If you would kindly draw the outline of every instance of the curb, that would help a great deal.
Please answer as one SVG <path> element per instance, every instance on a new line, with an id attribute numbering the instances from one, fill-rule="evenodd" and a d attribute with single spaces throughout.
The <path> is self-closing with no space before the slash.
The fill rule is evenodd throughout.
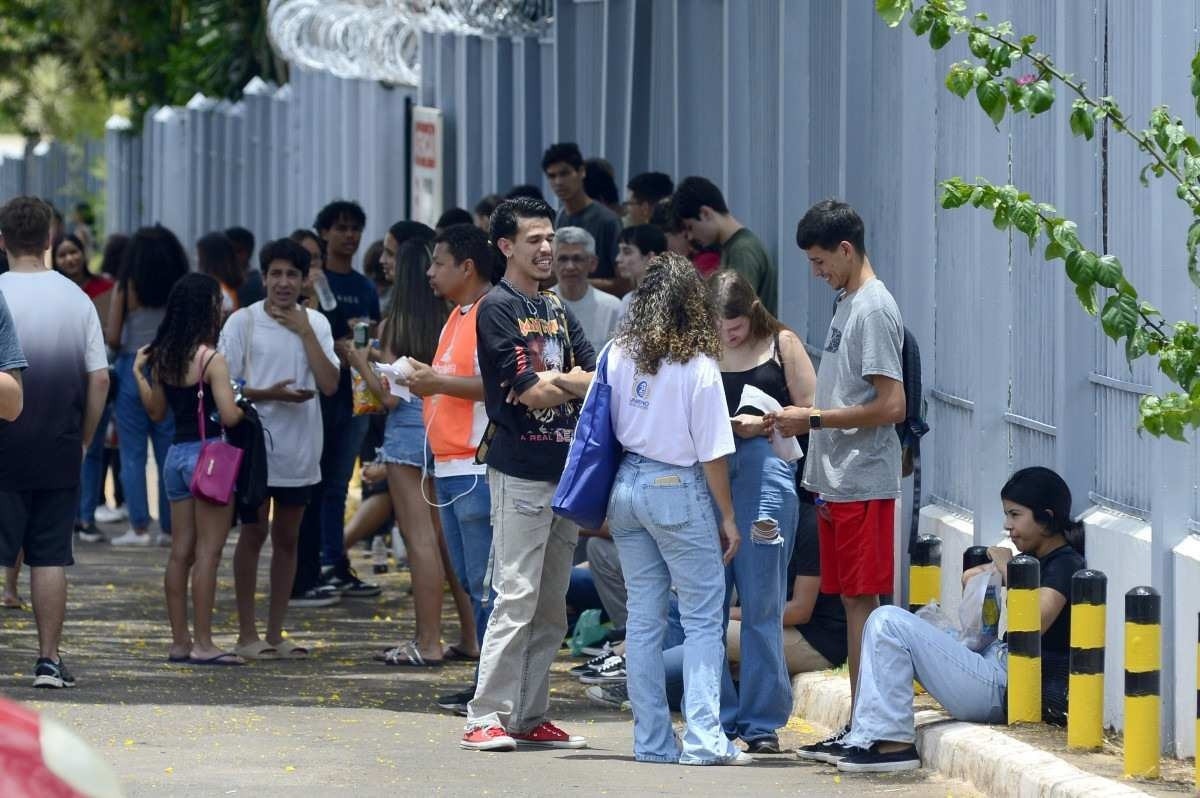
<path id="1" fill-rule="evenodd" d="M 943 711 L 926 710 L 915 713 L 917 743 L 923 766 L 947 777 L 966 781 L 982 793 L 997 798 L 1092 798 L 1098 795 L 1123 797 L 1149 796 L 1132 785 L 1087 773 L 1052 754 L 1015 739 L 996 727 L 954 721 Z M 850 718 L 850 693 L 848 677 L 831 672 L 801 673 L 793 678 L 793 715 L 832 729 L 842 728 Z"/>

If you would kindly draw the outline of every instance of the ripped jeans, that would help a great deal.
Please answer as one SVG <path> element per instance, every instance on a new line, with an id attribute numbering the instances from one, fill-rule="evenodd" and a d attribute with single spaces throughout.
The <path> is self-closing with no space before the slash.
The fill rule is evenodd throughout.
<path id="1" fill-rule="evenodd" d="M 777 735 L 777 730 L 786 725 L 792 709 L 791 682 L 783 652 L 782 615 L 785 599 L 787 566 L 795 540 L 799 508 L 795 485 L 795 467 L 775 456 L 767 438 L 736 439 L 736 452 L 729 460 L 735 518 L 742 542 L 736 555 L 726 570 L 725 621 L 733 589 L 737 589 L 741 615 L 741 647 L 740 683 L 735 690 L 727 663 L 723 671 L 721 698 L 721 722 L 727 735 L 749 741 Z"/>
<path id="2" fill-rule="evenodd" d="M 549 671 L 567 630 L 566 595 L 579 528 L 550 510 L 556 484 L 516 478 L 489 467 L 488 478 L 491 500 L 492 544 L 492 586 L 496 597 L 482 642 L 475 696 L 468 706 L 468 727 L 498 725 L 510 732 L 527 732 L 544 721 L 549 704 Z"/>

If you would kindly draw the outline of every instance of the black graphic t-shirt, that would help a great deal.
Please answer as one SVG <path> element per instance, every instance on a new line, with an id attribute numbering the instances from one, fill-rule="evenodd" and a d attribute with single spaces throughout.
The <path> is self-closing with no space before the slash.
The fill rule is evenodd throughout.
<path id="1" fill-rule="evenodd" d="M 482 444 L 485 463 L 510 476 L 542 482 L 556 482 L 561 476 L 582 403 L 576 400 L 548 409 L 531 409 L 522 404 L 509 404 L 505 401 L 511 387 L 520 395 L 537 381 L 537 373 L 548 370 L 569 371 L 577 365 L 590 372 L 595 369 L 595 353 L 576 318 L 548 291 L 531 298 L 501 282 L 482 299 L 477 318 L 478 357 L 485 396 L 485 406 L 494 434 Z"/>

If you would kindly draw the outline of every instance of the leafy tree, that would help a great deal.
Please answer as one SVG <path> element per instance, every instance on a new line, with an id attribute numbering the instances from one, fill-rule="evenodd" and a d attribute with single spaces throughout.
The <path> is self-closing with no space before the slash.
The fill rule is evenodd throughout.
<path id="1" fill-rule="evenodd" d="M 1092 139 L 1099 124 L 1131 139 L 1149 159 L 1141 173 L 1144 185 L 1149 175 L 1174 181 L 1178 198 L 1189 206 L 1194 218 L 1186 234 L 1187 270 L 1195 286 L 1200 286 L 1197 251 L 1200 246 L 1200 143 L 1163 104 L 1152 109 L 1147 128 L 1138 130 L 1112 97 L 1093 97 L 1083 83 L 1061 69 L 1049 55 L 1035 51 L 1036 35 L 1017 36 L 1010 21 L 990 26 L 986 15 L 965 16 L 966 0 L 876 0 L 876 11 L 889 26 L 896 27 L 909 15 L 909 26 L 917 36 L 928 36 L 931 48 L 940 50 L 956 36 L 966 36 L 972 59 L 952 64 L 944 82 L 948 90 L 964 100 L 973 92 L 982 111 L 998 126 L 1007 113 L 1037 116 L 1052 108 L 1058 86 L 1073 96 L 1069 127 L 1074 136 Z M 1031 249 L 1044 240 L 1046 261 L 1061 260 L 1083 309 L 1099 319 L 1105 334 L 1124 345 L 1129 362 L 1147 355 L 1156 359 L 1159 370 L 1181 390 L 1141 398 L 1139 429 L 1183 441 L 1185 427 L 1200 428 L 1200 328 L 1189 319 L 1168 323 L 1154 306 L 1140 297 L 1116 256 L 1091 250 L 1079 240 L 1076 223 L 1059 215 L 1053 206 L 1040 202 L 1015 186 L 954 177 L 942 182 L 941 206 L 950 209 L 968 205 L 991 212 L 994 227 L 1026 236 Z M 1200 51 L 1191 61 L 1192 91 L 1200 114 Z"/>

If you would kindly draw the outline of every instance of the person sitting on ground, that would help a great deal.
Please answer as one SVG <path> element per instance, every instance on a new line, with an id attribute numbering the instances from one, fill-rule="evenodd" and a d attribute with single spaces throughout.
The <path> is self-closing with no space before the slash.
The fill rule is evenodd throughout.
<path id="1" fill-rule="evenodd" d="M 669 250 L 666 237 L 658 226 L 650 224 L 644 224 L 624 228 L 620 233 L 616 269 L 618 274 L 630 282 L 633 287 L 621 300 L 620 313 L 621 319 L 626 316 L 633 298 L 645 275 L 649 263 L 652 258 Z"/>
<path id="2" fill-rule="evenodd" d="M 842 772 L 873 773 L 918 769 L 921 765 L 915 742 L 912 684 L 916 678 L 953 718 L 969 722 L 1003 723 L 1006 717 L 1008 645 L 999 639 L 980 652 L 970 650 L 949 633 L 897 606 L 883 606 L 870 613 L 864 632 L 857 694 L 849 733 L 840 740 L 841 750 L 828 751 L 822 761 L 836 764 Z M 1041 619 L 1042 685 L 1044 705 L 1065 706 L 1070 645 L 1070 588 L 1073 575 L 1085 567 L 1083 525 L 1071 517 L 1072 495 L 1065 481 L 1050 468 L 1032 467 L 1016 471 L 1000 491 L 1004 514 L 1004 528 L 1017 551 L 1039 560 L 1041 581 L 1038 596 Z M 965 571 L 962 584 L 978 573 L 995 568 L 1006 585 L 1012 551 L 1004 546 L 988 548 L 992 562 Z"/>
<path id="3" fill-rule="evenodd" d="M 178 280 L 168 298 L 166 313 L 153 342 L 139 350 L 134 370 L 140 396 L 152 420 L 162 418 L 170 407 L 176 418 L 174 440 L 166 456 L 164 479 L 172 515 L 172 544 L 164 581 L 168 617 L 173 635 L 167 661 L 211 665 L 242 665 L 245 660 L 216 646 L 212 638 L 212 614 L 215 598 L 217 569 L 233 517 L 233 503 L 220 504 L 193 498 L 190 486 L 205 439 L 220 439 L 222 427 L 235 427 L 244 416 L 235 399 L 225 358 L 215 350 L 224 310 L 223 288 L 209 275 L 193 273 Z M 189 635 L 187 601 L 189 571 L 191 575 L 195 636 Z M 210 418 L 214 409 L 219 416 L 219 424 Z"/>

